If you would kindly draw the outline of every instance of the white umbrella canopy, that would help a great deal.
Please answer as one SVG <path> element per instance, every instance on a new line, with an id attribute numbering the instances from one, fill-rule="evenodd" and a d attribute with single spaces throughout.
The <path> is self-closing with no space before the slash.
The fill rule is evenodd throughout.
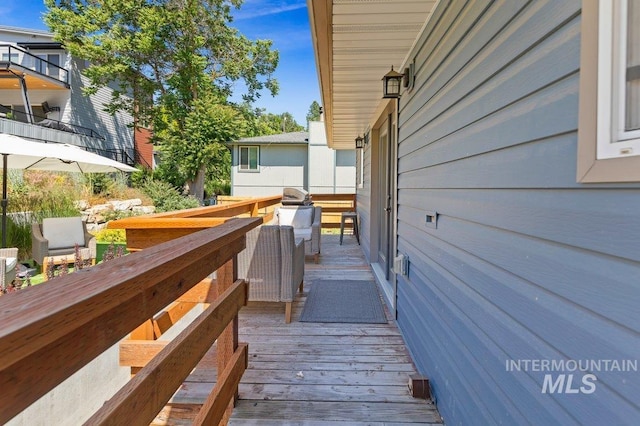
<path id="1" fill-rule="evenodd" d="M 99 155 L 86 151 L 78 147 L 66 144 L 38 142 L 9 134 L 0 133 L 0 154 L 7 157 L 7 168 L 12 169 L 56 171 L 69 172 L 95 173 L 120 171 L 131 172 L 136 171 L 135 168 Z"/>
<path id="2" fill-rule="evenodd" d="M 138 170 L 133 167 L 87 151 L 69 144 L 39 142 L 9 134 L 0 133 L 0 154 L 3 158 L 3 175 L 2 210 L 2 247 L 6 247 L 6 212 L 8 203 L 7 196 L 7 169 L 35 170 L 68 172 L 97 173 L 122 171 L 131 172 Z"/>

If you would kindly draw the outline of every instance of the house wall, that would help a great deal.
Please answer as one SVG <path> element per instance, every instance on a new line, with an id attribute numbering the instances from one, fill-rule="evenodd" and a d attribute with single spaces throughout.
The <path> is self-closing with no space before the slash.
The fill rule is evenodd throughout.
<path id="1" fill-rule="evenodd" d="M 70 99 L 62 111 L 63 121 L 92 129 L 105 138 L 104 142 L 96 139 L 93 148 L 126 150 L 129 156 L 134 157 L 134 143 L 133 130 L 129 125 L 133 123 L 133 117 L 128 113 L 121 111 L 112 115 L 104 110 L 104 106 L 111 100 L 113 89 L 109 87 L 99 88 L 96 93 L 88 96 L 83 93 L 83 89 L 89 86 L 89 80 L 80 73 L 85 61 L 71 60 L 69 65 L 70 69 L 71 92 Z"/>
<path id="2" fill-rule="evenodd" d="M 308 176 L 309 183 L 308 190 L 311 193 L 349 193 L 353 194 L 355 191 L 355 150 L 334 150 L 328 147 L 324 122 L 318 121 L 311 121 L 309 124 L 308 165 L 309 163 Z"/>
<path id="3" fill-rule="evenodd" d="M 525 0 L 470 2 L 441 0 L 408 57 L 416 60 L 416 86 L 400 98 L 398 161 L 398 250 L 410 257 L 409 276 L 398 276 L 398 322 L 419 370 L 430 378 L 439 410 L 447 424 L 624 424 L 640 418 L 640 372 L 592 370 L 597 380 L 591 394 L 581 391 L 584 372 L 567 369 L 548 371 L 532 368 L 507 372 L 506 363 L 513 360 L 636 360 L 640 351 L 640 220 L 640 188 L 638 184 L 576 184 L 576 167 L 581 1 Z M 365 154 L 365 186 L 358 190 L 358 203 L 365 232 L 370 208 L 370 148 Z M 554 381 L 562 374 L 574 374 L 571 392 L 542 393 L 546 374 Z M 425 225 L 426 211 L 438 211 L 437 228 Z"/>
<path id="4" fill-rule="evenodd" d="M 29 100 L 32 106 L 38 106 L 42 104 L 42 102 L 47 101 L 51 107 L 57 106 L 62 109 L 67 103 L 71 92 L 67 90 L 34 90 L 28 89 Z M 21 90 L 0 90 L 0 104 L 8 106 L 11 105 L 23 106 L 24 104 Z M 62 116 L 62 111 L 52 111 L 45 117 L 55 120 L 61 120 Z"/>
<path id="5" fill-rule="evenodd" d="M 135 148 L 142 164 L 147 167 L 155 168 L 153 152 L 154 151 L 154 147 L 151 142 L 152 134 L 152 130 L 145 128 L 139 128 L 135 131 L 134 136 Z"/>
<path id="6" fill-rule="evenodd" d="M 52 40 L 51 34 L 45 31 L 35 30 L 25 30 L 29 32 L 20 31 L 23 29 L 16 28 L 8 29 L 0 28 L 0 44 L 7 44 L 5 43 L 14 44 L 20 42 L 51 42 Z"/>
<path id="7" fill-rule="evenodd" d="M 238 167 L 238 145 L 233 145 L 232 158 L 232 196 L 251 196 L 258 197 L 282 194 L 283 188 L 292 187 L 303 189 L 307 188 L 306 170 L 308 165 L 306 145 L 277 145 L 260 145 L 259 164 L 259 172 L 239 172 Z"/>
<path id="8" fill-rule="evenodd" d="M 34 88 L 28 87 L 29 100 L 32 105 L 39 105 L 46 100 L 50 106 L 58 106 L 61 111 L 54 111 L 48 114 L 49 118 L 91 129 L 104 138 L 83 138 L 83 145 L 96 149 L 111 150 L 125 150 L 130 157 L 134 158 L 134 144 L 133 131 L 129 126 L 133 121 L 133 117 L 129 113 L 121 112 L 112 115 L 104 111 L 104 105 L 110 101 L 113 88 L 100 88 L 96 94 L 86 96 L 82 90 L 89 85 L 89 80 L 80 73 L 86 62 L 73 59 L 63 51 L 44 51 L 32 50 L 33 54 L 49 52 L 61 54 L 60 66 L 69 70 L 70 90 L 38 90 Z M 32 32 L 23 32 L 0 29 L 0 44 L 6 43 L 31 42 L 49 42 L 53 39 L 50 34 L 38 31 Z M 0 90 L 0 105 L 23 105 L 21 90 Z"/>
<path id="9" fill-rule="evenodd" d="M 54 424 L 62 426 L 66 425 L 70 426 L 82 424 L 120 390 L 130 379 L 130 368 L 119 366 L 119 343 L 104 352 L 35 402 L 22 412 L 6 423 L 6 426 L 41 426 Z"/>

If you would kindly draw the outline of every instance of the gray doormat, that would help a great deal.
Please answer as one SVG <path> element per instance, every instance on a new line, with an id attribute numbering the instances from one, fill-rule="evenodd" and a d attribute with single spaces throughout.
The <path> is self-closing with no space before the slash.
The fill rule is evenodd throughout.
<path id="1" fill-rule="evenodd" d="M 313 284 L 307 298 L 300 318 L 300 322 L 341 323 L 387 323 L 386 317 L 375 282 L 363 281 L 352 280 L 348 281 L 328 280 L 316 280 Z"/>

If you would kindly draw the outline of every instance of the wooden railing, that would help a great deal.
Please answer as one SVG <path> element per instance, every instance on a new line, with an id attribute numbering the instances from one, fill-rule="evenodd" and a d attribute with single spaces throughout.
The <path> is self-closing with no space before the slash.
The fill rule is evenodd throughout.
<path id="1" fill-rule="evenodd" d="M 219 197 L 220 204 L 171 212 L 126 218 L 109 222 L 108 227 L 112 229 L 126 229 L 127 247 L 129 251 L 139 250 L 210 227 L 216 226 L 233 217 L 260 217 L 265 223 L 273 219 L 275 209 L 280 206 L 281 196 L 268 197 L 240 199 L 236 197 L 230 198 L 234 202 L 228 203 L 225 197 Z M 341 212 L 356 211 L 356 199 L 355 194 L 313 194 L 312 199 L 315 205 L 323 207 L 322 220 L 322 228 L 339 228 Z"/>
<path id="2" fill-rule="evenodd" d="M 322 206 L 322 228 L 340 228 L 341 214 L 343 212 L 356 211 L 356 194 L 313 194 L 312 199 L 315 206 Z"/>
<path id="3" fill-rule="evenodd" d="M 90 424 L 119 424 L 148 425 L 154 418 L 217 339 L 218 381 L 197 416 L 194 424 L 215 424 L 228 418 L 240 378 L 247 366 L 248 350 L 246 345 L 237 342 L 237 313 L 246 303 L 248 291 L 245 281 L 235 279 L 234 257 L 245 248 L 245 234 L 263 221 L 249 218 L 235 220 L 163 243 L 112 261 L 61 277 L 50 283 L 28 288 L 0 298 L 0 425 L 9 420 L 149 319 L 176 300 L 208 301 L 212 304 L 169 343 L 158 345 L 156 353 L 121 390 L 89 419 Z M 216 282 L 206 279 L 212 272 L 217 270 Z"/>
<path id="4" fill-rule="evenodd" d="M 281 196 L 268 197 L 251 199 L 227 205 L 219 205 L 200 207 L 170 212 L 153 214 L 137 217 L 131 217 L 109 222 L 108 227 L 112 229 L 126 229 L 127 248 L 130 252 L 148 248 L 164 242 L 224 223 L 234 217 L 258 217 L 265 221 L 270 221 L 273 217 L 274 211 L 280 202 Z"/>

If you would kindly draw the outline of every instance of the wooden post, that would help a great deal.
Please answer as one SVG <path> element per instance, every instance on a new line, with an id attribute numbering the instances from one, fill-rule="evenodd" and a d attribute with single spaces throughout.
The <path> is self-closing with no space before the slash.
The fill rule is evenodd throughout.
<path id="1" fill-rule="evenodd" d="M 219 337 L 217 341 L 217 370 L 219 375 L 224 371 L 226 366 L 230 363 L 238 346 L 238 316 L 236 315 L 233 321 L 226 327 L 224 331 Z M 217 297 L 230 287 L 237 280 L 237 266 L 236 264 L 237 256 L 235 256 L 229 261 L 217 270 Z M 231 415 L 238 396 L 237 388 L 233 399 L 230 403 L 219 425 L 226 425 Z"/>
<path id="2" fill-rule="evenodd" d="M 131 340 L 155 340 L 155 337 L 153 323 L 151 318 L 143 323 L 138 327 L 134 330 L 132 332 L 130 336 Z"/>
<path id="3" fill-rule="evenodd" d="M 259 211 L 258 202 L 254 202 L 251 209 L 251 217 L 258 217 L 259 215 Z"/>

